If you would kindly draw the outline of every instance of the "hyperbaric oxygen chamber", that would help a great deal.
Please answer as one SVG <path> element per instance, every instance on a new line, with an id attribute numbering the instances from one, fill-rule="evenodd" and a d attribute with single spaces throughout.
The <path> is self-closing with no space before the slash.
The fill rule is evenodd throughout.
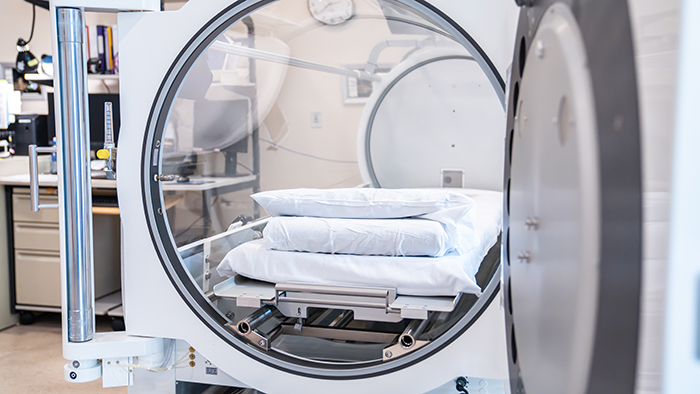
<path id="1" fill-rule="evenodd" d="M 456 377 L 472 377 L 464 388 L 498 393 L 532 384 L 534 392 L 582 392 L 609 378 L 603 360 L 632 364 L 628 337 L 617 354 L 601 345 L 618 336 L 601 315 L 629 306 L 628 300 L 608 301 L 614 294 L 608 282 L 621 280 L 621 288 L 638 288 L 638 271 L 621 275 L 616 267 L 639 260 L 640 241 L 633 232 L 609 231 L 611 220 L 633 228 L 640 219 L 634 208 L 640 203 L 639 172 L 636 104 L 619 98 L 637 97 L 629 33 L 609 40 L 608 52 L 599 55 L 592 42 L 608 32 L 594 8 L 603 6 L 617 29 L 628 29 L 629 17 L 623 1 L 550 3 L 520 9 L 511 1 L 439 1 L 377 0 L 328 2 L 329 16 L 348 20 L 328 24 L 312 18 L 305 1 L 189 1 L 180 11 L 149 14 L 120 14 L 122 125 L 119 144 L 118 183 L 124 242 L 123 294 L 127 334 L 184 340 L 230 380 L 201 376 L 188 380 L 246 386 L 266 392 L 425 392 L 440 388 L 454 393 Z M 431 298 L 365 289 L 344 290 L 348 298 L 338 301 L 336 284 L 235 282 L 215 270 L 230 249 L 260 237 L 267 215 L 248 197 L 259 190 L 358 187 L 448 188 L 484 191 L 497 195 L 502 231 L 475 276 L 482 294 L 441 294 Z M 145 37 L 161 37 L 165 28 L 169 32 L 156 53 L 139 42 Z M 597 60 L 619 50 L 621 60 L 615 69 Z M 542 332 L 551 333 L 555 350 L 542 343 Z M 624 173 L 605 171 L 603 166 L 622 166 Z M 566 264 L 556 268 L 544 263 L 558 258 Z M 622 325 L 637 325 L 634 312 Z M 542 388 L 543 377 L 559 373 Z M 541 320 L 553 322 L 550 328 L 537 325 Z M 334 10 L 347 2 L 350 11 Z M 541 363 L 549 357 L 560 365 Z M 614 197 L 626 195 L 624 204 Z"/>

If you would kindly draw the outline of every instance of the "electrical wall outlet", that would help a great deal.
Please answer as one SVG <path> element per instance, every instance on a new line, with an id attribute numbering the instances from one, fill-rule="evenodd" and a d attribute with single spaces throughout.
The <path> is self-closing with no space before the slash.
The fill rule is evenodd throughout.
<path id="1" fill-rule="evenodd" d="M 322 128 L 322 112 L 318 111 L 313 111 L 315 112 L 311 112 L 311 119 L 310 124 L 311 128 Z"/>
<path id="2" fill-rule="evenodd" d="M 464 180 L 464 169 L 441 169 L 441 187 L 446 188 L 463 188 Z"/>

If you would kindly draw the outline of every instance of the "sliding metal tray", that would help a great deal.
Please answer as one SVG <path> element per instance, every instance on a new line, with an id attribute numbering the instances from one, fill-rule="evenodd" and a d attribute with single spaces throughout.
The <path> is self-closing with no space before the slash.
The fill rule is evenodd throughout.
<path id="1" fill-rule="evenodd" d="M 355 319 L 382 322 L 398 322 L 404 319 L 426 320 L 430 312 L 452 312 L 461 295 L 446 297 L 434 297 L 397 295 L 394 288 L 371 288 L 298 284 L 277 284 L 249 279 L 241 276 L 235 276 L 214 286 L 213 293 L 214 297 L 235 300 L 237 306 L 261 308 L 266 305 L 274 305 L 286 317 L 307 318 L 309 308 L 320 308 L 350 310 L 354 312 Z"/>

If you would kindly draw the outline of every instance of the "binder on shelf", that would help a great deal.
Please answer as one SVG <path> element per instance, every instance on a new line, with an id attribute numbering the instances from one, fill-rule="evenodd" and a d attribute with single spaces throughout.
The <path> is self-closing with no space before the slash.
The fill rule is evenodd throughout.
<path id="1" fill-rule="evenodd" d="M 100 70 L 102 73 L 106 72 L 106 68 L 107 62 L 105 54 L 105 45 L 104 26 L 96 26 L 97 33 L 98 57 L 102 60 Z"/>
<path id="2" fill-rule="evenodd" d="M 112 56 L 113 62 L 113 73 L 118 75 L 119 69 L 119 61 L 118 63 L 119 55 L 118 34 L 117 25 L 112 25 L 112 46 L 113 58 Z"/>
<path id="3" fill-rule="evenodd" d="M 106 43 L 105 50 L 107 61 L 107 74 L 114 74 L 113 59 L 113 55 L 114 57 L 112 42 L 113 44 L 112 32 L 112 28 L 108 26 L 104 26 L 107 32 L 106 37 Z"/>
<path id="4" fill-rule="evenodd" d="M 98 42 L 97 26 L 93 25 L 88 27 L 88 54 L 90 59 L 95 58 L 99 58 L 98 45 L 97 40 Z"/>
<path id="5" fill-rule="evenodd" d="M 118 42 L 117 25 L 106 26 L 102 25 L 95 25 L 93 26 L 86 26 L 86 48 L 89 59 L 99 58 L 102 63 L 96 72 L 102 74 L 118 74 Z"/>

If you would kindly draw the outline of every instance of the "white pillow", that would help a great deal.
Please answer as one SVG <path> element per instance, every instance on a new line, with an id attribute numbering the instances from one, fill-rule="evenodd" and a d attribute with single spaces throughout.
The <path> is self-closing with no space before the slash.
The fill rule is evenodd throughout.
<path id="1" fill-rule="evenodd" d="M 422 215 L 439 211 L 444 209 L 474 204 L 473 200 L 463 194 L 443 189 L 396 189 L 349 188 L 345 189 L 295 189 L 260 192 L 250 196 L 261 205 L 270 216 L 304 216 L 334 218 L 356 218 L 375 219 L 402 218 Z"/>
<path id="2" fill-rule="evenodd" d="M 398 256 L 425 256 L 438 257 L 443 256 L 454 247 L 443 225 L 437 221 L 418 219 L 346 219 L 299 217 L 273 217 L 267 224 L 263 232 L 264 246 L 269 250 L 292 251 L 339 254 Z"/>

